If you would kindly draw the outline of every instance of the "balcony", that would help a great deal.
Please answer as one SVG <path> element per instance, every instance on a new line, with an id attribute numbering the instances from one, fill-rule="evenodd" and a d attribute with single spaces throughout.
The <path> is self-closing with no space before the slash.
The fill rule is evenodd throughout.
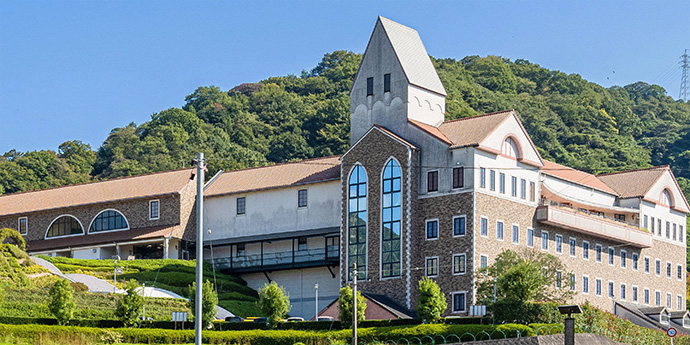
<path id="1" fill-rule="evenodd" d="M 537 208 L 536 219 L 541 223 L 567 229 L 629 245 L 642 248 L 647 248 L 652 246 L 652 235 L 635 225 L 614 219 L 592 214 L 574 209 L 570 207 L 553 202 L 547 201 Z"/>
<path id="2" fill-rule="evenodd" d="M 279 252 L 238 255 L 233 257 L 219 258 L 213 260 L 213 264 L 219 269 L 231 273 L 245 273 L 269 271 L 326 266 L 338 265 L 340 258 L 340 250 L 339 245 L 330 245 L 323 248 L 319 248 L 307 250 L 296 250 Z"/>

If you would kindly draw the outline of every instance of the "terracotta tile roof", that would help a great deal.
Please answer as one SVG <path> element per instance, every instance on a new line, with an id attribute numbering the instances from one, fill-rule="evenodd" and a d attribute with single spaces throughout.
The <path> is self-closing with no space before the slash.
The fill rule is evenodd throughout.
<path id="1" fill-rule="evenodd" d="M 668 166 L 659 166 L 650 168 L 597 175 L 598 178 L 613 189 L 620 194 L 621 198 L 626 198 L 643 197 L 656 182 L 669 168 Z"/>
<path id="2" fill-rule="evenodd" d="M 193 179 L 194 170 L 190 168 L 133 176 L 66 186 L 28 192 L 0 195 L 0 215 L 8 215 L 21 213 L 25 214 L 32 212 L 106 202 L 178 193 Z"/>
<path id="3" fill-rule="evenodd" d="M 568 167 L 557 163 L 546 160 L 543 160 L 544 165 L 541 170 L 543 173 L 586 186 L 606 192 L 614 195 L 618 195 L 618 193 L 594 175 Z"/>
<path id="4" fill-rule="evenodd" d="M 482 141 L 503 121 L 514 113 L 513 109 L 507 111 L 503 111 L 465 118 L 455 120 L 447 121 L 440 125 L 439 130 L 442 134 L 452 142 L 451 148 L 454 148 L 478 145 Z"/>
<path id="5" fill-rule="evenodd" d="M 27 250 L 33 252 L 37 251 L 58 249 L 65 248 L 73 248 L 94 245 L 118 242 L 133 241 L 171 236 L 179 238 L 175 233 L 179 225 L 164 227 L 152 227 L 120 231 L 116 231 L 98 234 L 92 234 L 51 239 L 32 241 L 27 242 Z"/>
<path id="6" fill-rule="evenodd" d="M 409 122 L 415 126 L 433 136 L 439 140 L 449 145 L 453 144 L 452 143 L 439 129 L 439 128 L 426 124 L 410 119 L 408 119 Z"/>
<path id="7" fill-rule="evenodd" d="M 211 183 L 206 188 L 203 194 L 207 197 L 284 187 L 331 180 L 336 180 L 340 178 L 340 156 L 331 156 L 329 157 L 311 159 L 288 163 L 223 172 Z"/>

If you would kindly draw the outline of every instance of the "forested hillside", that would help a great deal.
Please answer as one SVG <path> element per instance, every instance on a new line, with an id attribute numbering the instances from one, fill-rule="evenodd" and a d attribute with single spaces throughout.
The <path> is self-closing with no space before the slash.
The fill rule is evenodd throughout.
<path id="1" fill-rule="evenodd" d="M 150 121 L 139 125 L 133 123 L 112 130 L 108 138 L 96 151 L 80 141 L 66 141 L 56 151 L 8 152 L 0 157 L 0 193 L 8 193 L 188 166 L 196 152 L 204 152 L 207 158 L 210 175 L 220 169 L 228 170 L 285 161 L 343 153 L 349 146 L 349 89 L 362 55 L 337 50 L 325 55 L 321 62 L 309 72 L 238 85 L 227 92 L 214 86 L 199 87 L 186 97 L 183 108 L 171 108 L 152 115 Z M 690 121 L 690 104 L 674 100 L 659 86 L 640 82 L 622 87 L 606 88 L 586 81 L 578 75 L 549 70 L 525 60 L 512 61 L 494 56 L 482 57 L 470 56 L 461 60 L 435 59 L 435 65 L 448 94 L 446 118 L 451 119 L 511 108 L 515 108 L 543 157 L 575 168 L 596 173 L 670 164 L 686 193 L 690 192 Z"/>

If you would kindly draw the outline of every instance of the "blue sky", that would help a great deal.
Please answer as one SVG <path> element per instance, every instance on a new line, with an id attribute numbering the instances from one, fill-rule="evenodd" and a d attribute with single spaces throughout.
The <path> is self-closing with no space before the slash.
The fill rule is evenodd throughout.
<path id="1" fill-rule="evenodd" d="M 0 114 L 2 133 L 0 153 L 13 149 L 22 151 L 46 149 L 56 150 L 59 144 L 68 140 L 82 140 L 97 149 L 113 128 L 147 121 L 154 112 L 184 105 L 184 97 L 200 86 L 216 85 L 225 91 L 243 82 L 255 82 L 273 76 L 296 74 L 314 67 L 325 53 L 337 50 L 364 51 L 378 14 L 417 29 L 429 53 L 434 56 L 460 59 L 468 55 L 498 55 L 512 59 L 524 58 L 548 68 L 582 75 L 585 79 L 607 86 L 643 81 L 662 85 L 674 99 L 679 96 L 680 72 L 676 66 L 684 49 L 690 49 L 689 1 L 304 1 L 28 1 L 2 0 L 0 4 Z"/>

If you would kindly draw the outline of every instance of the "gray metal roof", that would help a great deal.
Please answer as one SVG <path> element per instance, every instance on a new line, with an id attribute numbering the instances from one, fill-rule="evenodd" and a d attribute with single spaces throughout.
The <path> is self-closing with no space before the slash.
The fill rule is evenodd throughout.
<path id="1" fill-rule="evenodd" d="M 406 76 L 409 83 L 416 86 L 438 93 L 445 96 L 446 92 L 439 78 L 428 54 L 416 30 L 379 16 L 378 20 L 380 21 Z"/>

